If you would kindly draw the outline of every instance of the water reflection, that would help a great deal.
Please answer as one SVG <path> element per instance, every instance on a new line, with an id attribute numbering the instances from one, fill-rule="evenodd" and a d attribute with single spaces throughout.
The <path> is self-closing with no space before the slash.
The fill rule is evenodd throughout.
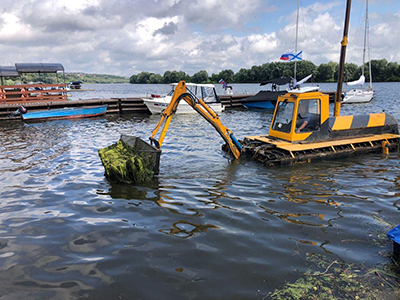
<path id="1" fill-rule="evenodd" d="M 185 238 L 192 237 L 195 233 L 199 233 L 206 232 L 209 228 L 215 229 L 219 229 L 219 227 L 214 225 L 209 224 L 203 225 L 199 224 L 195 224 L 191 222 L 185 221 L 181 220 L 183 221 L 176 222 L 172 224 L 172 228 L 170 229 L 164 229 L 158 230 L 163 233 L 164 233 L 180 238 Z"/>
<path id="2" fill-rule="evenodd" d="M 96 150 L 117 141 L 121 133 L 147 137 L 159 119 L 146 115 L 121 115 L 89 120 L 27 124 L 17 123 L 0 125 L 0 293 L 11 299 L 116 299 L 120 298 L 133 299 L 195 298 L 200 299 L 257 299 L 287 281 L 294 281 L 310 266 L 306 255 L 325 255 L 337 261 L 371 266 L 389 260 L 383 253 L 390 252 L 392 245 L 381 243 L 378 237 L 386 233 L 390 224 L 397 224 L 400 205 L 399 153 L 392 153 L 387 157 L 375 155 L 312 164 L 270 169 L 251 161 L 230 161 L 222 152 L 220 139 L 213 128 L 197 117 L 175 117 L 163 146 L 160 176 L 149 184 L 138 186 L 109 183 Z M 223 114 L 224 123 L 241 138 L 245 135 L 266 133 L 271 118 L 262 113 L 232 110 Z M 378 100 L 366 106 L 343 107 L 344 111 L 362 113 L 386 102 Z M 192 128 L 202 128 L 194 135 Z"/>

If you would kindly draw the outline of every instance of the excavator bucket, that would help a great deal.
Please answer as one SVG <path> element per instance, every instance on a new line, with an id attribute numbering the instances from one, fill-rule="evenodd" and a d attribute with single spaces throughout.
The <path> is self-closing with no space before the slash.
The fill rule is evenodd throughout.
<path id="1" fill-rule="evenodd" d="M 159 167 L 161 151 L 141 139 L 142 138 L 126 135 L 121 135 L 120 140 L 115 144 L 99 150 L 99 155 L 105 169 L 105 176 L 110 180 L 115 182 L 136 183 L 142 183 L 151 180 L 153 176 L 159 173 Z"/>
<path id="2" fill-rule="evenodd" d="M 124 145 L 135 151 L 138 155 L 142 155 L 147 156 L 150 163 L 152 167 L 152 170 L 156 176 L 159 174 L 159 168 L 161 151 L 139 137 L 137 137 L 126 135 L 121 135 L 121 140 Z"/>

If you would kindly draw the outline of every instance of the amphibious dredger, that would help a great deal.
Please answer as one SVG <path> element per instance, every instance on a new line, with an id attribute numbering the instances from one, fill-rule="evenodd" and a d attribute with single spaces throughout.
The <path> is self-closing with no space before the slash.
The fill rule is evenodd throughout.
<path id="1" fill-rule="evenodd" d="M 292 91 L 278 97 L 273 117 L 268 135 L 251 136 L 245 137 L 243 141 L 238 141 L 230 130 L 221 124 L 218 115 L 214 112 L 200 99 L 186 91 L 185 82 L 180 82 L 175 91 L 170 104 L 164 111 L 150 139 L 159 150 L 172 117 L 181 99 L 185 100 L 190 105 L 209 122 L 213 125 L 225 141 L 224 150 L 231 153 L 236 158 L 243 156 L 250 157 L 269 166 L 309 162 L 318 159 L 345 157 L 367 153 L 382 152 L 387 153 L 391 150 L 399 151 L 400 145 L 400 139 L 397 120 L 393 117 L 385 113 L 377 113 L 365 115 L 358 115 L 340 116 L 341 95 L 343 79 L 343 74 L 349 23 L 351 0 L 347 0 L 346 13 L 339 68 L 339 75 L 333 116 L 329 116 L 329 96 L 317 91 L 306 92 Z M 153 138 L 165 120 L 162 132 L 158 141 Z"/>
<path id="2" fill-rule="evenodd" d="M 178 105 L 179 101 L 183 99 L 210 123 L 211 123 L 225 141 L 224 150 L 231 153 L 236 159 L 242 156 L 250 157 L 263 163 L 268 166 L 309 162 L 318 159 L 345 157 L 366 153 L 378 153 L 382 151 L 386 153 L 390 150 L 399 150 L 400 144 L 400 138 L 397 120 L 393 117 L 385 113 L 378 113 L 366 115 L 342 116 L 329 116 L 329 96 L 317 91 L 304 93 L 292 91 L 278 98 L 276 106 L 268 135 L 248 136 L 239 142 L 230 130 L 221 123 L 219 116 L 208 107 L 202 100 L 197 98 L 186 90 L 185 82 L 180 82 L 177 87 L 169 105 L 164 111 L 150 139 L 156 148 L 160 149 L 172 117 Z M 154 138 L 163 123 L 164 125 L 158 140 Z"/>
<path id="3" fill-rule="evenodd" d="M 391 149 L 399 150 L 399 136 L 397 120 L 386 113 L 380 113 L 365 115 L 343 116 L 329 116 L 329 96 L 319 92 L 298 93 L 292 92 L 279 97 L 277 103 L 268 135 L 252 136 L 245 137 L 241 143 L 242 147 L 241 155 L 249 156 L 269 166 L 305 162 L 309 162 L 316 159 L 343 157 L 365 153 L 387 151 Z"/>

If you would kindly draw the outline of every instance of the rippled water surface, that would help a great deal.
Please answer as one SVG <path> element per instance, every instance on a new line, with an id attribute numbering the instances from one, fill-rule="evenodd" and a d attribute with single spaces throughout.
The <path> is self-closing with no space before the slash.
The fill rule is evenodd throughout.
<path id="1" fill-rule="evenodd" d="M 233 161 L 221 150 L 222 140 L 212 127 L 197 115 L 178 115 L 174 117 L 163 145 L 160 176 L 147 185 L 138 186 L 109 183 L 96 150 L 116 142 L 122 133 L 147 138 L 158 121 L 159 116 L 139 115 L 108 115 L 102 118 L 34 123 L 2 122 L 0 128 L 0 295 L 9 299 L 260 299 L 286 282 L 294 282 L 310 265 L 306 258 L 307 253 L 321 254 L 340 261 L 371 266 L 387 261 L 372 237 L 387 232 L 388 224 L 400 224 L 400 154 L 392 153 L 387 156 L 375 155 L 286 167 L 266 168 L 253 161 Z M 229 110 L 221 113 L 221 120 L 240 139 L 247 135 L 267 133 L 271 118 L 271 113 L 240 110 Z M 377 97 L 369 104 L 342 106 L 342 115 L 385 111 L 400 119 L 400 83 L 382 84 L 376 83 Z M 99 97 L 128 96 L 168 92 L 168 85 L 93 85 L 90 94 Z M 258 85 L 233 85 L 237 93 L 257 91 Z M 384 251 L 391 252 L 391 244 L 387 241 Z M 325 85 L 326 90 L 335 90 L 335 85 Z"/>

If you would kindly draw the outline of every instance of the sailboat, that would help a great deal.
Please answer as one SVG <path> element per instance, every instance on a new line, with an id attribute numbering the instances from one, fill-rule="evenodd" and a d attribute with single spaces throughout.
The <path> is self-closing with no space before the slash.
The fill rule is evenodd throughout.
<path id="1" fill-rule="evenodd" d="M 316 86 L 301 87 L 301 85 L 311 78 L 312 74 L 309 75 L 299 81 L 296 80 L 297 62 L 302 60 L 302 51 L 298 51 L 297 47 L 298 45 L 299 12 L 300 8 L 300 0 L 297 0 L 297 7 L 296 30 L 295 50 L 292 52 L 281 54 L 280 60 L 294 62 L 294 77 L 280 77 L 261 82 L 260 86 L 271 84 L 271 90 L 262 90 L 255 95 L 241 100 L 243 106 L 248 109 L 274 109 L 278 96 L 282 95 L 289 91 L 301 92 L 318 91 L 320 87 Z M 280 86 L 289 86 L 285 89 Z"/>
<path id="2" fill-rule="evenodd" d="M 368 8 L 368 0 L 366 0 L 366 15 L 365 20 L 364 41 L 363 56 L 362 73 L 359 79 L 355 81 L 346 83 L 349 86 L 355 86 L 360 85 L 360 89 L 353 89 L 346 92 L 344 98 L 342 102 L 345 103 L 365 103 L 370 101 L 374 96 L 374 91 L 372 87 L 372 80 L 371 63 L 369 47 L 369 31 Z M 364 71 L 365 67 L 365 56 L 367 47 L 368 48 L 369 70 L 369 87 L 366 89 L 364 89 L 365 79 Z"/>

